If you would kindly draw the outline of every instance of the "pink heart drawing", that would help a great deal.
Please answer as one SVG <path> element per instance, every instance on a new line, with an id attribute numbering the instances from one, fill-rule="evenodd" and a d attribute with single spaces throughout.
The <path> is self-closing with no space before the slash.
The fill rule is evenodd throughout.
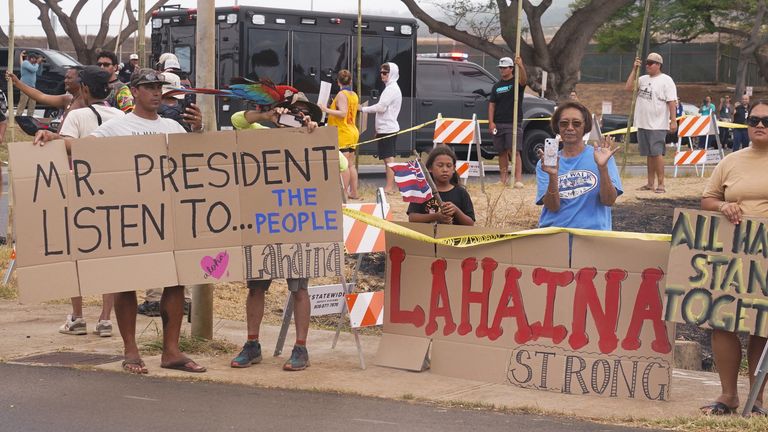
<path id="1" fill-rule="evenodd" d="M 215 258 L 208 256 L 206 256 L 201 260 L 200 265 L 206 276 L 211 276 L 219 280 L 225 273 L 228 266 L 229 257 L 227 251 L 222 251 Z"/>

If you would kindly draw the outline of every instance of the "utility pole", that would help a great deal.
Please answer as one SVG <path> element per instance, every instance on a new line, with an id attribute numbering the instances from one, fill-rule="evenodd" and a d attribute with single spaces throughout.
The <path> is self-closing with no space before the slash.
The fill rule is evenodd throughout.
<path id="1" fill-rule="evenodd" d="M 197 87 L 210 88 L 216 88 L 215 69 L 216 17 L 214 0 L 198 0 L 197 5 L 195 67 L 195 74 L 194 81 Z M 211 340 L 213 336 L 213 284 L 208 284 L 191 286 L 192 298 L 192 306 L 191 315 L 192 325 L 191 332 L 193 336 Z M 197 103 L 201 110 L 205 127 L 209 131 L 217 131 L 215 104 L 213 96 L 198 95 Z"/>
<path id="2" fill-rule="evenodd" d="M 147 67 L 147 59 L 145 49 L 145 36 L 146 24 L 145 17 L 146 9 L 145 0 L 139 0 L 137 23 L 138 50 L 139 62 L 139 67 Z"/>

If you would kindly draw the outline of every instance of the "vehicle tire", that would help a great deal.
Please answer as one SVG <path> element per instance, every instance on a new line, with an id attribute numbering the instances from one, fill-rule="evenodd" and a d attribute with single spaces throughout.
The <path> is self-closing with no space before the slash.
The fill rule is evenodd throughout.
<path id="1" fill-rule="evenodd" d="M 554 137 L 546 131 L 541 129 L 532 129 L 524 133 L 523 149 L 522 150 L 521 155 L 523 171 L 526 173 L 534 173 L 539 159 L 537 152 L 540 148 L 543 152 L 544 143 L 545 139 Z"/>

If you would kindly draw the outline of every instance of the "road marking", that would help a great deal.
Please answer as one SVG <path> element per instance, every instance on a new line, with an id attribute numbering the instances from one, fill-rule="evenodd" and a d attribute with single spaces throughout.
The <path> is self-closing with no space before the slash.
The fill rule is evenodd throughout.
<path id="1" fill-rule="evenodd" d="M 378 424 L 397 425 L 399 424 L 397 423 L 377 420 L 365 419 L 352 419 L 352 421 L 356 421 L 369 423 Z"/>
<path id="2" fill-rule="evenodd" d="M 161 400 L 150 398 L 134 396 L 126 395 L 123 397 L 130 399 L 140 400 L 145 401 L 158 402 Z"/>

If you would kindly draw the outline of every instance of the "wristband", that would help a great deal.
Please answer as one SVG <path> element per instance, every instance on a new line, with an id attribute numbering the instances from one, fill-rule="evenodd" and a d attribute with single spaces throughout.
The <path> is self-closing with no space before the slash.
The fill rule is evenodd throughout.
<path id="1" fill-rule="evenodd" d="M 729 203 L 725 201 L 721 203 L 718 208 L 718 212 L 720 212 L 722 213 L 723 208 Z"/>

